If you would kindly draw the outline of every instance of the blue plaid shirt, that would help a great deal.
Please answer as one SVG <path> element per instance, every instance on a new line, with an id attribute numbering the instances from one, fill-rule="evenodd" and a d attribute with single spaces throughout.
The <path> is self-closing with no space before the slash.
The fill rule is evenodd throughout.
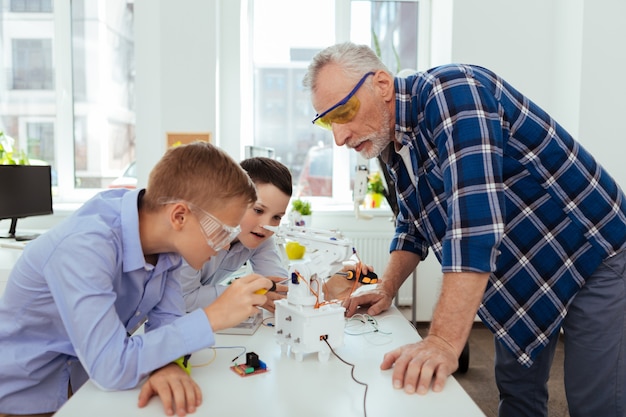
<path id="1" fill-rule="evenodd" d="M 534 358 L 558 329 L 572 299 L 602 260 L 615 254 L 626 243 L 626 204 L 619 186 L 585 149 L 545 112 L 495 74 L 483 68 L 465 65 L 447 65 L 405 78 L 396 78 L 396 138 L 408 151 L 412 167 L 408 168 L 391 143 L 382 153 L 398 191 L 399 214 L 391 250 L 407 250 L 425 258 L 430 246 L 441 263 L 443 272 L 491 272 L 490 279 L 479 310 L 480 317 L 502 343 L 518 356 L 519 363 L 530 367 Z"/>

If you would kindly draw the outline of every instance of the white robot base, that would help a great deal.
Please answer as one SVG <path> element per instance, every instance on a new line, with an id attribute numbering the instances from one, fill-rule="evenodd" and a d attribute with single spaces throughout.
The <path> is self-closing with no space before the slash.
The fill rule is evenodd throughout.
<path id="1" fill-rule="evenodd" d="M 345 321 L 344 316 L 345 308 L 337 304 L 327 304 L 316 308 L 312 306 L 305 306 L 290 303 L 286 298 L 275 302 L 275 322 L 277 343 L 281 346 L 281 353 L 288 355 L 293 354 L 297 361 L 302 361 L 305 354 L 318 352 L 318 361 L 324 362 L 328 360 L 331 352 L 329 345 L 334 349 L 343 345 Z"/>

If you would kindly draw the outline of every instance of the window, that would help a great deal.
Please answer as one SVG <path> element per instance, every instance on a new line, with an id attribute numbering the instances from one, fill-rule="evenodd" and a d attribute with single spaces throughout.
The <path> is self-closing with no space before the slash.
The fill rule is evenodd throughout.
<path id="1" fill-rule="evenodd" d="M 358 43 L 369 44 L 379 55 L 390 71 L 397 73 L 404 69 L 417 69 L 418 37 L 418 1 L 376 1 L 354 0 L 351 3 L 351 41 Z"/>
<path id="2" fill-rule="evenodd" d="M 125 0 L 13 0 L 0 3 L 0 61 L 6 69 L 0 76 L 0 131 L 13 138 L 13 147 L 26 153 L 29 158 L 50 164 L 58 174 L 58 192 L 54 201 L 81 201 L 108 185 L 134 158 L 135 151 L 133 2 Z"/>
<path id="3" fill-rule="evenodd" d="M 72 42 L 74 99 L 73 103 L 75 146 L 74 150 L 75 180 L 77 188 L 103 188 L 109 185 L 135 157 L 134 71 L 133 10 L 132 2 L 124 0 L 73 0 L 71 9 L 72 19 Z"/>
<path id="4" fill-rule="evenodd" d="M 52 0 L 10 0 L 10 8 L 11 12 L 18 13 L 47 13 L 52 12 Z"/>
<path id="5" fill-rule="evenodd" d="M 19 136 L 27 138 L 25 151 L 30 159 L 37 159 L 45 161 L 54 161 L 54 120 L 43 118 L 25 118 L 22 119 L 24 127 L 19 129 L 27 134 Z"/>
<path id="6" fill-rule="evenodd" d="M 13 39 L 12 43 L 13 61 L 13 76 L 12 89 L 17 90 L 51 90 L 54 86 L 53 80 L 52 57 L 52 43 L 51 39 Z"/>
<path id="7" fill-rule="evenodd" d="M 303 90 L 302 79 L 310 60 L 320 47 L 334 42 L 334 0 L 318 0 L 314 2 L 295 2 L 291 0 L 254 0 L 253 4 L 252 43 L 254 98 L 254 145 L 274 148 L 277 159 L 289 167 L 293 175 L 296 195 L 318 195 L 330 197 L 332 192 L 332 133 L 317 128 L 311 124 L 311 108 L 308 91 Z M 323 172 L 316 172 L 321 177 L 307 178 L 312 171 L 305 164 L 320 159 L 309 153 L 319 148 L 327 149 L 328 162 Z M 287 28 L 277 25 L 274 16 L 276 10 L 282 10 L 283 16 L 307 16 L 307 19 L 286 19 Z M 300 183 L 298 179 L 302 176 L 307 176 Z"/>
<path id="8" fill-rule="evenodd" d="M 353 151 L 336 147 L 331 133 L 313 125 L 311 121 L 315 113 L 310 102 L 310 94 L 302 87 L 302 80 L 311 59 L 321 49 L 342 40 L 350 40 L 371 45 L 379 54 L 392 72 L 407 68 L 416 69 L 418 56 L 418 1 L 319 0 L 308 2 L 294 2 L 290 0 L 254 0 L 251 4 L 250 52 L 253 78 L 253 145 L 274 148 L 278 159 L 290 168 L 294 181 L 294 195 L 299 196 L 326 197 L 342 203 L 349 202 L 356 165 L 366 163 Z M 306 19 L 289 19 L 276 26 L 275 10 L 281 10 L 284 16 L 306 16 Z M 345 22 L 336 22 L 335 10 L 349 10 L 336 15 L 345 16 Z M 377 161 L 369 161 L 371 171 L 378 170 Z M 345 33 L 340 33 L 344 28 L 351 28 Z"/>

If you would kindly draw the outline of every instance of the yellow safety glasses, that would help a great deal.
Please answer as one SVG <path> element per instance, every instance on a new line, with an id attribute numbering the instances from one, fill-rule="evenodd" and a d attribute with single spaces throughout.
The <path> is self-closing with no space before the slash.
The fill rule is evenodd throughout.
<path id="1" fill-rule="evenodd" d="M 360 80 L 349 94 L 340 101 L 319 115 L 318 113 L 311 123 L 331 131 L 333 123 L 344 124 L 349 122 L 354 119 L 360 107 L 360 100 L 354 95 L 363 84 L 368 76 L 376 74 L 373 72 L 367 72 Z"/>

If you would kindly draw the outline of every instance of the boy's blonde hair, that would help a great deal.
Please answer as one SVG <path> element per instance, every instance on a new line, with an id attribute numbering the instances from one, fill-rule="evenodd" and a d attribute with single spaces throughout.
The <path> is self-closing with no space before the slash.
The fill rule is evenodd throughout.
<path id="1" fill-rule="evenodd" d="M 151 211 L 156 210 L 164 201 L 185 200 L 210 212 L 216 208 L 223 206 L 228 200 L 239 198 L 251 205 L 257 198 L 255 185 L 240 165 L 225 152 L 219 148 L 207 142 L 198 141 L 186 145 L 182 145 L 170 148 L 152 170 L 150 174 L 146 191 L 142 200 L 142 204 L 145 209 Z"/>

